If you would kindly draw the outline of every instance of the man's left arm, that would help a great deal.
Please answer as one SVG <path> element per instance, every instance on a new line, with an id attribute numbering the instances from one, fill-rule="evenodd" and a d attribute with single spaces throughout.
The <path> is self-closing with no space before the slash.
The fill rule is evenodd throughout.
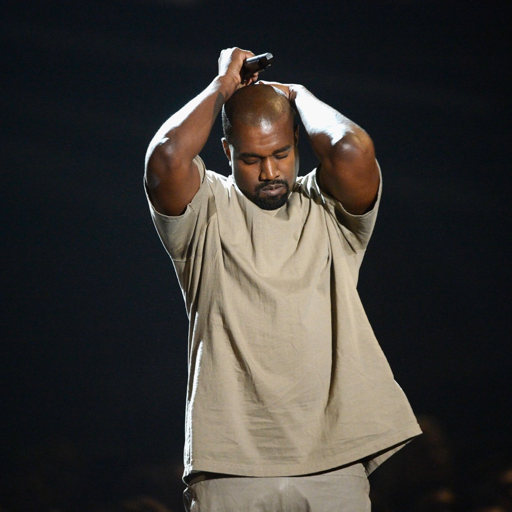
<path id="1" fill-rule="evenodd" d="M 313 149 L 320 163 L 318 177 L 320 187 L 329 195 L 340 201 L 349 213 L 357 215 L 364 214 L 373 206 L 379 187 L 379 172 L 372 140 L 362 128 L 328 105 L 318 99 L 302 85 L 265 82 L 276 87 L 286 94 L 296 109 L 306 130 Z"/>

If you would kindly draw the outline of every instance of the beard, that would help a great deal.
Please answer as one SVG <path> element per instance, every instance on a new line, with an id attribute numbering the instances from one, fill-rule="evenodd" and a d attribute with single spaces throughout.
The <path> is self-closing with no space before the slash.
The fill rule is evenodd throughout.
<path id="1" fill-rule="evenodd" d="M 256 187 L 253 202 L 262 209 L 267 210 L 275 210 L 283 206 L 288 200 L 290 189 L 288 182 L 284 180 L 277 179 L 272 181 L 263 183 Z M 275 185 L 279 185 L 284 187 L 284 191 L 282 194 L 274 196 L 264 195 L 259 195 L 263 188 Z"/>

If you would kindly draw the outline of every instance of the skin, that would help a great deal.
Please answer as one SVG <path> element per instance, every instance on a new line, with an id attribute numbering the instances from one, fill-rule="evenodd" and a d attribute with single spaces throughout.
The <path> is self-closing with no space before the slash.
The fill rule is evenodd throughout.
<path id="1" fill-rule="evenodd" d="M 242 81 L 241 70 L 245 59 L 255 55 L 249 51 L 233 48 L 222 51 L 219 60 L 219 73 L 208 87 L 165 122 L 155 135 L 147 150 L 145 180 L 149 196 L 157 211 L 163 214 L 173 216 L 182 214 L 200 187 L 200 177 L 192 158 L 200 153 L 210 134 L 213 123 L 223 105 L 239 89 L 249 87 L 271 86 L 282 92 L 298 112 L 312 147 L 319 161 L 318 172 L 319 184 L 324 191 L 341 202 L 347 211 L 353 214 L 363 214 L 373 206 L 379 185 L 379 174 L 372 141 L 364 130 L 337 111 L 319 100 L 303 86 L 273 82 L 256 82 L 258 74 L 252 75 L 246 82 Z M 275 207 L 287 196 L 286 185 L 291 189 L 296 178 L 298 163 L 297 143 L 298 135 L 288 118 L 269 120 L 263 113 L 261 119 L 249 123 L 235 122 L 232 140 L 223 142 L 224 150 L 231 165 L 236 183 L 245 195 L 262 208 Z M 286 155 L 280 150 L 289 146 L 294 147 Z"/>
<path id="2" fill-rule="evenodd" d="M 280 207 L 285 204 L 297 177 L 299 160 L 298 155 L 298 126 L 294 128 L 292 116 L 283 116 L 276 121 L 270 122 L 264 119 L 256 125 L 251 125 L 240 123 L 235 123 L 233 128 L 236 135 L 230 143 L 223 137 L 222 141 L 223 147 L 230 164 L 236 184 L 243 193 L 252 201 L 263 209 L 272 210 Z"/>
<path id="3" fill-rule="evenodd" d="M 304 87 L 300 85 L 261 81 L 257 83 L 270 85 L 283 92 L 298 113 L 303 123 L 311 145 L 319 161 L 317 177 L 322 190 L 342 203 L 347 212 L 357 215 L 365 214 L 373 206 L 378 192 L 380 177 L 372 140 L 362 128 L 328 105 L 319 100 Z"/>
<path id="4" fill-rule="evenodd" d="M 200 176 L 192 159 L 201 152 L 210 134 L 213 124 L 223 105 L 237 89 L 248 86 L 257 80 L 258 74 L 253 75 L 244 83 L 242 79 L 241 70 L 245 59 L 255 55 L 251 52 L 237 48 L 222 50 L 218 63 L 219 73 L 209 86 L 166 121 L 153 137 L 146 154 L 145 173 L 145 182 L 150 199 L 158 212 L 165 215 L 174 216 L 182 214 L 200 188 Z"/>

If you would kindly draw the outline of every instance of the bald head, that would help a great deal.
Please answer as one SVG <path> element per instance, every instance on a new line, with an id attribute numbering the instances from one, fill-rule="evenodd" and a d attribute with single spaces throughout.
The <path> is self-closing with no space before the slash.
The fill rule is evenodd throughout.
<path id="1" fill-rule="evenodd" d="M 273 123 L 284 117 L 289 117 L 293 127 L 293 121 L 295 113 L 287 97 L 280 91 L 269 85 L 257 84 L 241 88 L 235 92 L 222 108 L 222 123 L 224 136 L 229 143 L 236 137 L 236 128 L 238 124 L 253 126 L 257 126 L 263 123 Z"/>

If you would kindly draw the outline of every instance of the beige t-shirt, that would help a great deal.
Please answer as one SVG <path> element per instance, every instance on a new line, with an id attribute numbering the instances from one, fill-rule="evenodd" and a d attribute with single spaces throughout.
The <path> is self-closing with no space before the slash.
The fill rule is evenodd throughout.
<path id="1" fill-rule="evenodd" d="M 368 321 L 356 289 L 359 268 L 375 222 L 380 197 L 372 211 L 358 217 L 350 214 L 337 202 L 319 191 L 315 171 L 298 179 L 287 204 L 275 211 L 264 211 L 245 197 L 233 180 L 206 170 L 200 157 L 195 159 L 203 180 L 200 189 L 182 216 L 167 217 L 150 208 L 157 231 L 175 266 L 189 318 L 188 387 L 186 405 L 185 476 L 196 470 L 241 475 L 264 476 L 298 475 L 322 471 L 363 459 L 396 445 L 421 433 L 406 397 L 396 382 Z M 373 460 L 373 469 L 385 456 Z"/>

